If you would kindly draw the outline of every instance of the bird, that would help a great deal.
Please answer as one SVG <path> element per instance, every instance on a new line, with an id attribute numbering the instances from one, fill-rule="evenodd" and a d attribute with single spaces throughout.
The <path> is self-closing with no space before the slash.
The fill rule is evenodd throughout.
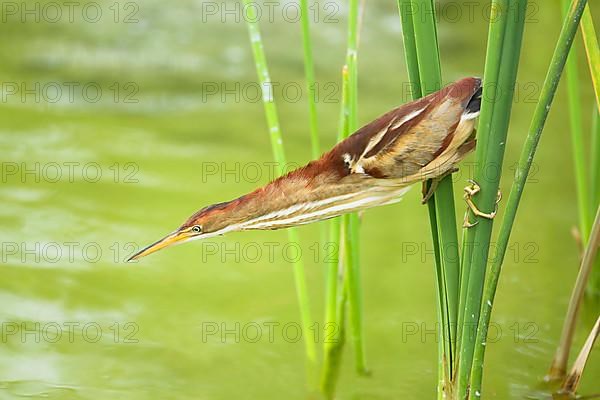
<path id="1" fill-rule="evenodd" d="M 241 197 L 202 208 L 191 216 L 176 230 L 134 254 L 127 261 L 133 261 L 162 249 L 189 241 L 214 237 L 235 231 L 280 229 L 311 223 L 370 208 L 398 202 L 412 184 L 432 180 L 429 190 L 422 193 L 424 202 L 431 196 L 438 181 L 457 170 L 456 165 L 475 148 L 476 119 L 480 111 L 482 95 L 482 82 L 480 78 L 467 77 L 450 84 L 438 91 L 395 108 L 362 127 L 315 160 Z"/>

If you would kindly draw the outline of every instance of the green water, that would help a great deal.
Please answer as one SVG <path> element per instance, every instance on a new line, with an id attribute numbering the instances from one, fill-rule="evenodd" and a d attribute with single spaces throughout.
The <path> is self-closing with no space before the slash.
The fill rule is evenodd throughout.
<path id="1" fill-rule="evenodd" d="M 1 262 L 0 283 L 1 344 L 0 349 L 0 398 L 253 399 L 309 398 L 302 341 L 298 337 L 299 316 L 290 259 L 300 252 L 305 263 L 315 325 L 308 334 L 322 347 L 326 248 L 318 245 L 319 226 L 300 227 L 301 245 L 289 247 L 285 231 L 239 233 L 169 249 L 131 265 L 123 262 L 134 250 L 168 233 L 198 208 L 242 194 L 269 180 L 272 156 L 260 98 L 256 98 L 255 74 L 244 23 L 233 14 L 221 21 L 224 3 L 216 3 L 216 16 L 206 3 L 187 1 L 172 3 L 152 1 L 80 3 L 73 7 L 73 23 L 63 2 L 61 19 L 44 3 L 28 3 L 34 14 L 23 14 L 24 3 L 3 2 L 0 29 L 0 79 L 3 97 L 0 106 L 0 159 L 2 166 L 0 221 Z M 484 388 L 486 398 L 504 399 L 531 396 L 549 365 L 559 334 L 579 256 L 570 232 L 577 219 L 565 93 L 561 87 L 545 131 L 531 181 L 526 190 L 502 276 L 493 319 L 496 337 L 488 343 Z M 434 397 L 436 381 L 435 300 L 434 273 L 427 213 L 415 187 L 400 204 L 365 212 L 361 232 L 367 360 L 373 376 L 361 379 L 353 373 L 351 348 L 346 350 L 339 388 L 339 399 L 422 399 Z M 359 50 L 359 111 L 361 123 L 408 99 L 399 22 L 395 2 L 368 4 Z M 305 91 L 299 100 L 294 90 L 304 85 L 299 24 L 282 18 L 282 4 L 274 8 L 275 22 L 261 21 L 273 80 L 289 91 L 275 89 L 288 159 L 295 164 L 307 162 L 310 152 Z M 537 2 L 528 20 L 517 96 L 506 150 L 507 170 L 501 186 L 506 194 L 510 188 L 510 167 L 516 161 L 560 24 L 555 4 Z M 339 77 L 344 55 L 345 9 L 332 3 L 316 3 L 314 34 L 320 124 L 324 148 L 333 145 L 339 112 Z M 471 16 L 463 6 L 461 18 L 449 14 L 440 21 L 439 31 L 445 81 L 482 74 L 487 21 L 478 2 Z M 599 393 L 600 351 L 594 350 L 581 383 L 582 394 Z M 575 344 L 578 349 L 595 318 L 589 305 L 584 309 Z M 461 188 L 469 175 L 471 156 L 456 177 L 458 218 L 462 218 Z M 585 110 L 594 106 L 584 61 L 580 53 Z"/>

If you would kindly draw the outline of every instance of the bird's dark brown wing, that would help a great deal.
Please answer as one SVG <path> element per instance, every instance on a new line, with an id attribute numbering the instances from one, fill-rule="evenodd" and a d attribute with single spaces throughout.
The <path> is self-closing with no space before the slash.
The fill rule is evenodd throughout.
<path id="1" fill-rule="evenodd" d="M 425 169 L 429 171 L 428 179 L 436 172 L 426 169 L 439 158 L 445 162 L 457 162 L 456 157 L 449 153 L 459 153 L 461 146 L 467 142 L 474 128 L 473 116 L 467 108 L 470 100 L 480 88 L 481 82 L 476 78 L 466 78 L 448 86 L 441 90 L 419 100 L 401 106 L 385 114 L 362 128 L 332 149 L 323 157 L 346 170 L 346 174 L 363 174 L 374 178 L 401 179 L 415 176 Z"/>

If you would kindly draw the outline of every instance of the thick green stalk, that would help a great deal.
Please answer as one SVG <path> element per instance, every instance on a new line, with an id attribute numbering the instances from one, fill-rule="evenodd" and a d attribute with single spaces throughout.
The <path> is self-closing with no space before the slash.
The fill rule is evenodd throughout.
<path id="1" fill-rule="evenodd" d="M 398 4 L 401 21 L 405 59 L 411 87 L 410 93 L 412 100 L 422 97 L 421 81 L 418 62 L 414 29 L 412 6 L 411 0 L 398 0 Z M 434 254 L 436 277 L 436 290 L 438 306 L 437 309 L 437 317 L 439 324 L 439 336 L 443 338 L 449 336 L 447 316 L 447 309 L 445 305 L 446 292 L 442 270 L 435 202 L 435 194 L 433 194 L 428 202 L 428 207 Z M 447 368 L 448 362 L 448 357 L 446 356 L 450 351 L 447 340 L 438 340 L 438 398 L 444 398 L 444 392 L 450 379 L 450 374 Z M 429 189 L 431 181 L 424 184 Z"/>
<path id="2" fill-rule="evenodd" d="M 586 0 L 573 0 L 567 16 L 564 21 L 563 25 L 537 105 L 534 112 L 529 132 L 520 157 L 509 197 L 506 205 L 505 212 L 497 239 L 497 249 L 486 281 L 477 336 L 471 381 L 471 390 L 475 393 L 481 393 L 481 387 L 485 349 L 492 308 L 497 287 L 499 276 L 518 207 L 544 126 L 576 31 Z"/>
<path id="3" fill-rule="evenodd" d="M 440 347 L 439 356 L 440 376 L 438 388 L 438 396 L 443 397 L 445 391 L 449 389 L 449 384 L 452 374 L 453 347 L 455 340 L 458 299 L 459 266 L 458 245 L 451 176 L 447 176 L 439 183 L 435 195 L 430 198 L 428 205 L 436 265 L 436 281 L 438 297 L 438 318 L 440 325 Z M 401 0 L 398 2 L 403 31 L 405 54 L 413 98 L 428 94 L 441 88 L 441 72 L 433 0 Z"/>
<path id="4" fill-rule="evenodd" d="M 447 364 L 448 377 L 452 377 L 458 308 L 459 288 L 459 254 L 452 179 L 450 175 L 439 181 L 435 196 L 431 201 L 435 204 L 435 213 L 441 269 L 443 279 L 440 284 L 443 296 L 441 306 L 445 314 L 445 319 L 443 340 L 447 341 L 447 354 L 445 360 Z M 413 14 L 413 24 L 422 94 L 427 95 L 441 88 L 441 69 L 434 10 L 434 4 L 432 0 L 412 0 L 413 8 L 421 11 Z"/>
<path id="5" fill-rule="evenodd" d="M 502 52 L 508 18 L 500 18 L 497 12 L 501 10 L 507 10 L 509 6 L 508 0 L 497 0 L 492 4 L 488 37 L 488 44 L 486 52 L 486 59 L 484 73 L 484 82 L 482 98 L 482 105 L 479 119 L 477 143 L 477 149 L 485 155 L 488 145 L 489 135 L 481 132 L 490 132 L 492 124 L 492 118 L 494 110 L 494 101 L 497 97 L 500 68 L 502 61 Z M 471 269 L 471 260 L 474 243 L 473 243 L 476 230 L 476 226 L 464 231 L 462 245 L 464 254 L 461 260 L 461 273 L 457 343 L 461 343 L 464 329 L 473 327 L 465 327 L 464 317 L 468 286 Z M 474 220 L 474 214 L 469 210 L 467 210 L 469 220 Z M 469 330 L 467 334 L 475 334 Z"/>
<path id="6" fill-rule="evenodd" d="M 413 23 L 414 37 L 418 66 L 420 80 L 421 94 L 424 96 L 434 92 L 441 88 L 441 68 L 438 43 L 436 33 L 433 1 L 429 0 L 411 0 L 411 5 L 413 10 L 420 10 L 413 13 Z"/>
<path id="7" fill-rule="evenodd" d="M 568 57 L 565 70 L 566 76 L 568 95 L 569 115 L 576 184 L 577 198 L 579 221 L 579 229 L 584 247 L 587 242 L 589 233 L 590 219 L 588 180 L 586 174 L 586 166 L 584 142 L 583 135 L 582 113 L 577 56 L 577 44 L 575 41 Z M 568 10 L 569 4 L 569 0 L 562 0 L 564 15 Z"/>
<path id="8" fill-rule="evenodd" d="M 476 150 L 476 158 L 475 181 L 480 185 L 480 191 L 474 200 L 481 211 L 488 213 L 495 211 L 510 116 L 520 54 L 527 4 L 527 0 L 519 0 L 499 12 L 498 18 L 507 18 L 501 56 L 501 62 L 497 82 L 498 94 L 491 104 L 493 108 L 489 131 L 480 128 L 478 137 L 487 137 L 485 144 Z M 482 301 L 482 296 L 490 245 L 493 223 L 493 219 L 477 218 L 474 235 L 467 290 L 464 307 L 464 326 L 477 329 Z M 458 371 L 457 376 L 457 398 L 468 398 L 473 356 L 476 340 L 476 335 L 463 333 L 461 339 Z M 489 103 L 484 103 L 483 107 L 489 106 Z"/>
<path id="9" fill-rule="evenodd" d="M 419 70 L 412 15 L 412 7 L 411 0 L 398 0 L 399 11 L 401 18 L 405 59 L 411 87 L 411 98 L 414 100 L 423 96 L 423 92 L 421 88 L 421 80 Z M 428 208 L 430 219 L 430 223 L 434 248 L 435 262 L 436 266 L 441 266 L 436 213 L 435 208 L 434 193 L 428 203 Z M 438 268 L 441 272 L 441 267 Z"/>
<path id="10" fill-rule="evenodd" d="M 582 34 L 591 75 L 598 110 L 600 110 L 600 50 L 589 5 L 587 5 L 582 16 L 581 23 Z"/>
<path id="11" fill-rule="evenodd" d="M 409 78 L 411 87 L 411 92 L 410 92 L 412 99 L 416 99 L 422 97 L 422 93 L 420 83 L 420 79 L 414 31 L 412 13 L 412 6 L 410 0 L 398 0 L 398 4 L 401 21 L 405 58 Z"/>
<path id="12" fill-rule="evenodd" d="M 263 89 L 263 102 L 270 135 L 271 145 L 275 160 L 278 164 L 278 171 L 281 175 L 285 171 L 286 160 L 276 106 L 273 98 L 272 87 L 261 37 L 256 17 L 255 12 L 255 7 L 247 7 L 249 13 L 247 22 L 258 79 Z M 299 260 L 294 262 L 294 272 L 297 296 L 300 308 L 303 332 L 310 332 L 312 321 L 303 261 Z M 312 372 L 316 365 L 316 345 L 309 335 L 304 334 L 304 338 L 308 364 L 309 375 L 312 376 Z M 291 228 L 287 230 L 290 243 L 299 243 L 299 238 L 295 229 Z M 251 0 L 244 0 L 244 4 L 251 4 Z"/>
<path id="13" fill-rule="evenodd" d="M 447 317 L 447 330 L 450 349 L 448 362 L 449 376 L 453 375 L 456 352 L 456 341 L 459 301 L 460 266 L 458 236 L 456 221 L 455 206 L 453 192 L 453 185 L 451 176 L 447 176 L 440 181 L 436 190 L 436 195 L 435 199 L 437 226 L 440 245 L 441 264 L 443 268 L 443 272 L 446 298 L 445 302 Z"/>
<path id="14" fill-rule="evenodd" d="M 311 147 L 311 153 L 314 160 L 320 156 L 320 149 L 318 131 L 318 122 L 316 102 L 316 87 L 312 47 L 312 43 L 310 33 L 310 18 L 308 0 L 300 0 L 300 11 L 301 15 L 300 19 L 301 23 L 305 74 L 308 97 L 309 111 Z"/>

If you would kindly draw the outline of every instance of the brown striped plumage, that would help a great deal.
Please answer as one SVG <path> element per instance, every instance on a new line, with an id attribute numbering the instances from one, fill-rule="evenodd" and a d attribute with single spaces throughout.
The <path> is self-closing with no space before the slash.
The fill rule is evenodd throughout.
<path id="1" fill-rule="evenodd" d="M 189 240 L 209 237 L 237 230 L 284 228 L 330 218 L 345 213 L 396 202 L 411 184 L 448 174 L 475 146 L 474 134 L 475 118 L 480 110 L 481 82 L 478 78 L 464 78 L 428 96 L 396 108 L 363 127 L 318 159 L 250 193 L 231 201 L 206 207 L 193 215 L 176 231 L 130 258 L 136 259 L 167 246 Z"/>

